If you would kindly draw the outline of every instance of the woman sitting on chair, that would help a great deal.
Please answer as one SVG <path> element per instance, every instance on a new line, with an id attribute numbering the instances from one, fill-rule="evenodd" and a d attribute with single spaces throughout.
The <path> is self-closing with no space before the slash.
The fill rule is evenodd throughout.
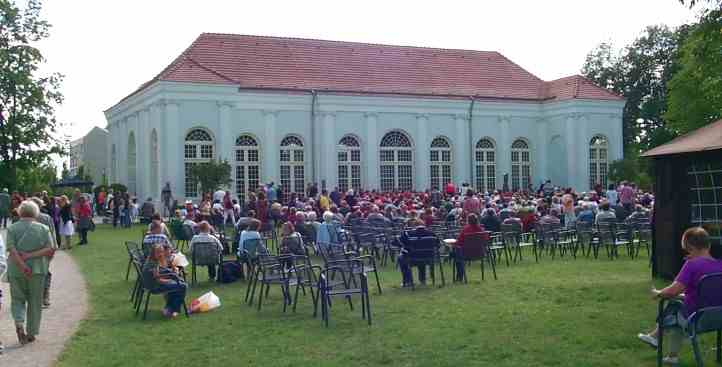
<path id="1" fill-rule="evenodd" d="M 463 281 L 465 266 L 463 252 L 464 243 L 467 236 L 471 234 L 481 234 L 482 238 L 489 239 L 488 233 L 484 231 L 484 226 L 479 224 L 479 219 L 477 215 L 472 213 L 467 216 L 467 224 L 462 229 L 454 246 L 454 250 L 453 254 L 456 265 L 456 274 L 455 276 L 458 281 Z"/>
<path id="2" fill-rule="evenodd" d="M 686 329 L 688 316 L 698 310 L 697 297 L 697 286 L 700 279 L 705 275 L 722 272 L 722 261 L 713 258 L 710 253 L 709 234 L 702 227 L 694 227 L 686 230 L 682 236 L 681 247 L 688 254 L 685 263 L 672 284 L 661 290 L 652 289 L 654 298 L 661 298 L 672 299 L 684 293 L 684 301 L 670 300 L 662 315 L 658 315 L 658 322 L 663 321 L 665 325 L 677 325 L 667 330 L 670 334 L 670 354 L 663 359 L 664 363 L 676 365 L 679 361 L 678 354 L 683 340 L 683 336 L 680 329 Z M 642 333 L 638 334 L 639 339 L 655 348 L 658 346 L 659 325 L 653 331 L 647 334 Z"/>
<path id="3" fill-rule="evenodd" d="M 305 255 L 306 253 L 304 249 L 303 241 L 301 236 L 295 229 L 294 224 L 290 222 L 286 222 L 282 227 L 282 237 L 280 250 L 281 254 Z"/>
<path id="4" fill-rule="evenodd" d="M 171 268 L 171 265 L 167 259 L 164 247 L 160 244 L 154 244 L 150 251 L 150 255 L 143 267 L 143 276 L 152 279 L 153 286 L 151 292 L 166 292 L 166 305 L 162 312 L 165 317 L 170 318 L 176 318 L 178 315 L 185 299 L 186 289 L 186 285 Z"/>

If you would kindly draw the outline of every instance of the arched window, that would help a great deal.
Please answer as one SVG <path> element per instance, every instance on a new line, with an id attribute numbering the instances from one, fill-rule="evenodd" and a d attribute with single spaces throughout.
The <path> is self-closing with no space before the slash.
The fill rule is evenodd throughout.
<path id="1" fill-rule="evenodd" d="M 159 186 L 158 171 L 159 173 L 159 148 L 157 131 L 154 128 L 151 133 L 151 159 L 150 182 L 150 197 L 159 197 L 160 193 Z"/>
<path id="2" fill-rule="evenodd" d="M 432 142 L 430 148 L 430 178 L 431 188 L 435 187 L 441 190 L 447 184 L 452 181 L 452 168 L 453 164 L 452 157 L 452 150 L 449 141 L 444 137 L 436 137 Z"/>
<path id="3" fill-rule="evenodd" d="M 527 190 L 531 181 L 531 159 L 529 145 L 524 139 L 517 139 L 512 143 L 511 150 L 511 189 L 514 191 L 523 190 Z"/>
<path id="4" fill-rule="evenodd" d="M 253 136 L 243 134 L 236 139 L 235 146 L 235 190 L 237 195 L 241 201 L 245 201 L 246 196 L 249 191 L 255 191 L 260 186 L 260 151 L 258 142 Z"/>
<path id="5" fill-rule="evenodd" d="M 486 191 L 493 192 L 496 188 L 495 146 L 493 142 L 487 138 L 482 138 L 476 143 L 475 150 L 475 187 L 478 192 L 482 192 Z"/>
<path id="6" fill-rule="evenodd" d="M 185 196 L 188 198 L 198 197 L 198 183 L 190 175 L 191 168 L 195 165 L 211 161 L 214 156 L 213 139 L 208 131 L 201 129 L 193 129 L 185 136 L 184 153 L 185 185 Z"/>
<path id="7" fill-rule="evenodd" d="M 608 145 L 607 138 L 603 136 L 595 136 L 590 140 L 589 157 L 589 186 L 592 190 L 596 184 L 601 184 L 603 188 L 606 188 L 607 184 L 608 160 L 607 162 L 608 150 Z"/>
<path id="8" fill-rule="evenodd" d="M 118 182 L 117 171 L 117 159 L 116 146 L 114 143 L 111 148 L 111 173 L 110 182 L 112 183 L 116 183 Z"/>
<path id="9" fill-rule="evenodd" d="M 380 145 L 380 191 L 385 192 L 397 190 L 400 191 L 410 191 L 413 187 L 413 154 L 411 141 L 406 134 L 400 131 L 393 131 L 386 134 L 382 139 Z"/>
<path id="10" fill-rule="evenodd" d="M 302 141 L 298 136 L 288 135 L 281 141 L 280 154 L 280 170 L 281 188 L 285 193 L 292 192 L 304 194 L 305 188 L 305 181 L 304 146 Z"/>
<path id="11" fill-rule="evenodd" d="M 351 135 L 345 135 L 339 142 L 338 147 L 338 186 L 340 191 L 344 192 L 351 188 L 356 192 L 360 191 L 361 185 L 361 153 L 360 144 L 357 138 Z"/>
<path id="12" fill-rule="evenodd" d="M 137 191 L 136 182 L 136 144 L 134 135 L 131 131 L 128 137 L 127 154 L 127 187 L 129 193 L 134 193 Z"/>

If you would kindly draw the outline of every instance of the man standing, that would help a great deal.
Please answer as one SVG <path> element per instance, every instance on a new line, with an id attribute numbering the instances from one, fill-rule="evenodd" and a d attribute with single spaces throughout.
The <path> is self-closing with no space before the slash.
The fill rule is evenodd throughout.
<path id="1" fill-rule="evenodd" d="M 632 211 L 634 202 L 634 195 L 635 195 L 633 187 L 627 181 L 623 181 L 620 189 L 619 196 L 619 201 L 628 213 Z"/>
<path id="2" fill-rule="evenodd" d="M 166 184 L 162 190 L 161 195 L 161 200 L 163 203 L 164 213 L 161 214 L 164 216 L 171 217 L 173 213 L 173 211 L 171 207 L 172 199 L 172 194 L 169 181 L 168 183 L 167 181 Z"/>
<path id="3" fill-rule="evenodd" d="M 7 188 L 4 188 L 2 192 L 0 192 L 0 227 L 7 228 L 7 221 L 10 216 L 10 196 Z"/>

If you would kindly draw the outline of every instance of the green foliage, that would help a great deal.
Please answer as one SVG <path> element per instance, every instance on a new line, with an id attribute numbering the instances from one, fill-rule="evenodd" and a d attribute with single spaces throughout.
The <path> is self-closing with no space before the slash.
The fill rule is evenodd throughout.
<path id="1" fill-rule="evenodd" d="M 679 67 L 677 60 L 679 45 L 686 37 L 689 27 L 683 26 L 673 31 L 665 25 L 647 27 L 641 36 L 620 51 L 614 50 L 608 43 L 602 43 L 589 53 L 582 68 L 582 74 L 600 86 L 622 95 L 627 101 L 623 113 L 623 141 L 626 155 L 649 149 L 677 135 L 667 127 L 663 116 L 666 111 L 667 101 L 667 84 Z"/>
<path id="2" fill-rule="evenodd" d="M 200 163 L 193 165 L 190 171 L 191 178 L 200 185 L 201 192 L 212 192 L 218 189 L 226 186 L 231 183 L 231 166 L 227 160 L 222 160 L 214 160 L 204 163 Z"/>
<path id="3" fill-rule="evenodd" d="M 46 191 L 51 192 L 51 185 L 57 181 L 56 167 L 49 161 L 45 161 L 39 165 L 20 169 L 17 172 L 16 188 L 21 191 L 32 193 Z"/>
<path id="4" fill-rule="evenodd" d="M 115 183 L 110 185 L 110 189 L 112 189 L 114 193 L 122 192 L 126 192 L 128 191 L 127 186 L 124 185 L 119 183 Z"/>
<path id="5" fill-rule="evenodd" d="M 25 190 L 17 186 L 19 170 L 39 165 L 51 154 L 63 152 L 60 143 L 55 136 L 59 125 L 54 116 L 55 106 L 62 102 L 62 95 L 58 90 L 63 77 L 58 73 L 39 77 L 38 70 L 44 59 L 40 51 L 34 46 L 49 36 L 50 23 L 40 18 L 41 4 L 40 0 L 28 0 L 25 7 L 21 9 L 12 0 L 0 0 L 0 115 L 4 115 L 0 120 L 0 173 L 0 186 L 6 186 Z"/>
<path id="6" fill-rule="evenodd" d="M 665 115 L 671 125 L 677 130 L 684 133 L 694 130 L 718 119 L 722 118 L 722 10 L 708 12 L 693 29 L 681 49 L 681 67 L 671 80 L 669 94 L 669 109 Z"/>
<path id="7" fill-rule="evenodd" d="M 91 178 L 90 174 L 86 173 L 84 165 L 80 165 L 77 170 L 77 174 L 76 177 L 81 180 L 86 181 L 92 181 L 92 176 Z"/>
<path id="8" fill-rule="evenodd" d="M 618 183 L 625 180 L 636 183 L 641 188 L 649 191 L 652 187 L 653 167 L 651 167 L 649 160 L 640 158 L 638 155 L 631 154 L 623 159 L 614 161 L 609 164 L 608 173 L 609 182 L 613 182 Z"/>

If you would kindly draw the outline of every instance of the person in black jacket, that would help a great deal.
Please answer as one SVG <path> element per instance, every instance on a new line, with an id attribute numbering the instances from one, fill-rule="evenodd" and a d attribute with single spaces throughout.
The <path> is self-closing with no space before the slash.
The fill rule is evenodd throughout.
<path id="1" fill-rule="evenodd" d="M 494 232 L 499 232 L 500 228 L 501 222 L 494 209 L 492 208 L 487 208 L 484 212 L 483 216 L 481 218 L 480 222 L 487 231 Z"/>
<path id="2" fill-rule="evenodd" d="M 418 220 L 409 224 L 415 229 L 401 233 L 399 240 L 402 248 L 402 252 L 399 256 L 398 261 L 403 280 L 402 287 L 406 287 L 411 286 L 413 279 L 411 268 L 412 265 L 416 265 L 418 269 L 419 282 L 425 285 L 426 277 L 426 267 L 427 263 L 423 261 L 419 262 L 418 259 L 425 259 L 433 258 L 433 252 L 438 246 L 438 240 L 433 232 L 427 229 L 422 221 Z"/>

